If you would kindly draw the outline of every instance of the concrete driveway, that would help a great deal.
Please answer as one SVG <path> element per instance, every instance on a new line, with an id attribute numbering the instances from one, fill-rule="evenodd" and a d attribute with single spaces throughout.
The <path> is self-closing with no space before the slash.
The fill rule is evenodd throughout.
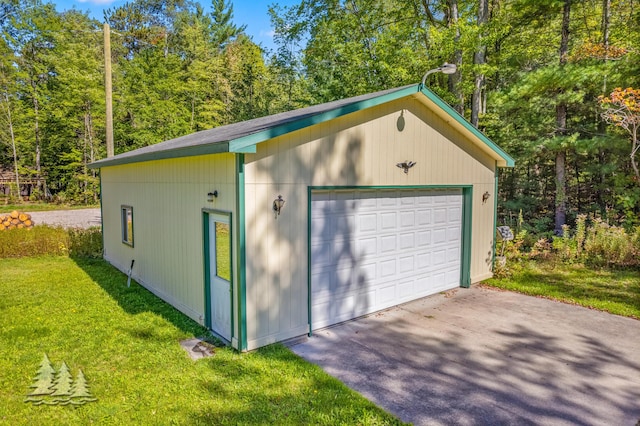
<path id="1" fill-rule="evenodd" d="M 583 425 L 635 425 L 640 418 L 640 321 L 538 298 L 480 287 L 459 289 L 413 302 L 315 333 L 313 337 L 292 347 L 294 352 L 312 362 L 402 420 L 419 425 L 496 425 L 500 424 Z"/>

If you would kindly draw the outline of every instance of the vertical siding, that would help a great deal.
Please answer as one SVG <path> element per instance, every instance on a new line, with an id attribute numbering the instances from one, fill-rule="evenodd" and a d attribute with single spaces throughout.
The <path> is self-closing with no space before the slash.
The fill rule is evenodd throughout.
<path id="1" fill-rule="evenodd" d="M 426 108 L 419 100 L 406 98 L 285 135 L 258 145 L 256 154 L 246 155 L 247 301 L 248 349 L 303 334 L 308 331 L 307 314 L 307 234 L 308 202 L 307 187 L 312 186 L 410 186 L 433 185 L 473 185 L 473 207 L 471 280 L 475 282 L 490 275 L 491 249 L 493 242 L 493 199 L 482 205 L 482 194 L 488 190 L 493 198 L 495 161 L 467 140 L 447 123 Z M 280 193 L 286 201 L 281 216 L 276 219 L 271 209 L 272 202 Z M 408 160 L 418 162 L 407 175 L 395 164 Z M 400 116 L 404 121 L 404 127 L 400 126 Z"/>
<path id="2" fill-rule="evenodd" d="M 205 156 L 153 161 L 103 168 L 101 172 L 105 253 L 105 258 L 120 270 L 127 271 L 132 259 L 136 259 L 132 275 L 136 280 L 195 320 L 204 323 L 203 241 L 202 209 L 207 208 L 233 212 L 235 208 L 235 173 L 234 158 L 231 153 Z M 121 243 L 121 229 L 120 208 L 122 204 L 132 206 L 134 217 L 134 248 Z M 220 195 L 214 202 L 207 202 L 207 193 L 216 189 Z"/>

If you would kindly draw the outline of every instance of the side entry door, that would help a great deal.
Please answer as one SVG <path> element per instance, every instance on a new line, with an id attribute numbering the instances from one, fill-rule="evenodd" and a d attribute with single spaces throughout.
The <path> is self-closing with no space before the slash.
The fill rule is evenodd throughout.
<path id="1" fill-rule="evenodd" d="M 232 299 L 231 276 L 231 239 L 230 216 L 221 214 L 209 213 L 208 239 L 209 247 L 209 272 L 210 298 L 209 303 L 211 308 L 210 323 L 210 328 L 226 340 L 231 341 L 232 332 L 231 313 Z"/>

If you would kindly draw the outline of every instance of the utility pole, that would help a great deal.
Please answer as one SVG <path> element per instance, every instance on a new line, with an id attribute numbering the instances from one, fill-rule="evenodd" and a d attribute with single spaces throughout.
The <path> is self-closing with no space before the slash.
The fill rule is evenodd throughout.
<path id="1" fill-rule="evenodd" d="M 106 111 L 106 131 L 107 157 L 114 157 L 113 125 L 112 94 L 111 52 L 110 41 L 110 28 L 108 23 L 104 23 L 104 50 L 105 72 Z"/>

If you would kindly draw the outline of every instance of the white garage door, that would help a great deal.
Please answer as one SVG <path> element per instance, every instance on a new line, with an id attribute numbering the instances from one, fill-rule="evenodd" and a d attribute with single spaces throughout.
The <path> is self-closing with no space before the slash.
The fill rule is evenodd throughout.
<path id="1" fill-rule="evenodd" d="M 321 328 L 445 290 L 458 287 L 460 283 L 463 196 L 461 190 L 354 190 L 350 191 L 313 191 L 311 206 L 311 289 L 312 329 Z"/>

